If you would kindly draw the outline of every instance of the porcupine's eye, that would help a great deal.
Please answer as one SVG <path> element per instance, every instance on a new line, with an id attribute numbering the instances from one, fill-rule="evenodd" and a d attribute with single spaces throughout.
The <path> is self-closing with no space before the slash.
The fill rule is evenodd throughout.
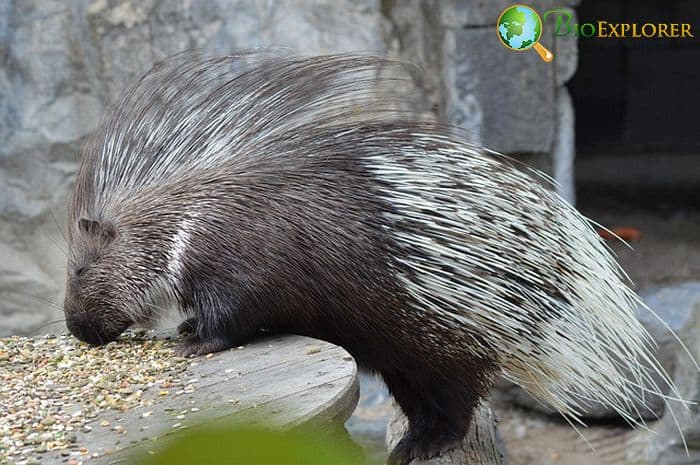
<path id="1" fill-rule="evenodd" d="M 101 258 L 101 252 L 96 252 L 89 253 L 84 259 L 77 263 L 81 264 L 73 266 L 73 273 L 75 277 L 79 277 L 83 275 L 91 269 L 94 265 L 98 265 Z"/>

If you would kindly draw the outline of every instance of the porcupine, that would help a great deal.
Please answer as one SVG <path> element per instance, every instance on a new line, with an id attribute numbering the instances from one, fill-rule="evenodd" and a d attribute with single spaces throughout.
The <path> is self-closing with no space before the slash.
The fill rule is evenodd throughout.
<path id="1" fill-rule="evenodd" d="M 574 422 L 580 419 L 579 406 L 592 398 L 610 406 L 631 422 L 639 421 L 633 405 L 648 392 L 660 395 L 673 384 L 650 352 L 650 337 L 634 316 L 641 302 L 625 282 L 625 275 L 586 218 L 507 159 L 487 151 L 448 126 L 385 112 L 373 72 L 389 63 L 379 58 L 359 55 L 300 57 L 250 53 L 219 57 L 198 53 L 182 54 L 158 63 L 120 97 L 87 144 L 70 202 L 68 275 L 65 309 L 67 327 L 77 337 L 96 346 L 114 340 L 132 324 L 150 324 L 168 305 L 178 307 L 187 318 L 179 329 L 191 331 L 178 350 L 184 355 L 219 351 L 246 343 L 262 329 L 306 335 L 336 343 L 350 352 L 361 366 L 380 374 L 409 421 L 409 429 L 389 457 L 393 464 L 433 456 L 458 444 L 466 433 L 474 411 L 497 375 L 503 374 Z M 657 386 L 650 375 L 659 373 L 668 386 Z"/>

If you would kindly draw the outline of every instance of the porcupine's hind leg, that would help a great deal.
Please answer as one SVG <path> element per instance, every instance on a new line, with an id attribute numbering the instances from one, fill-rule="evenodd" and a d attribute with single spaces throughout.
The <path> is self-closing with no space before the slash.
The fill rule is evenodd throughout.
<path id="1" fill-rule="evenodd" d="M 431 370 L 414 370 L 400 373 L 395 372 L 383 374 L 386 384 L 408 419 L 409 429 L 390 454 L 388 462 L 392 465 L 404 465 L 416 458 L 423 459 L 434 457 L 459 445 L 466 435 L 471 419 L 480 399 L 485 393 L 483 380 L 491 378 L 487 371 L 467 373 L 461 370 L 451 372 L 446 376 Z"/>

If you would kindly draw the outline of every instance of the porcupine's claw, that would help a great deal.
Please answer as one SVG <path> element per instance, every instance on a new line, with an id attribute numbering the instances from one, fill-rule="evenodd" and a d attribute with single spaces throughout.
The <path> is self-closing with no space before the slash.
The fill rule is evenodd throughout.
<path id="1" fill-rule="evenodd" d="M 183 340 L 177 347 L 175 351 L 177 355 L 185 357 L 192 355 L 198 356 L 221 351 L 229 349 L 237 345 L 228 339 L 222 338 L 214 338 L 206 340 L 201 339 L 195 335 L 191 335 Z"/>

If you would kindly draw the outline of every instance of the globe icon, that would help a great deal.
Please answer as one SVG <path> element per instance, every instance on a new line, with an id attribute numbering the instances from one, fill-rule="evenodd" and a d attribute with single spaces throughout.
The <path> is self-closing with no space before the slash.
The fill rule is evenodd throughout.
<path id="1" fill-rule="evenodd" d="M 553 54 L 538 42 L 542 33 L 542 22 L 537 12 L 531 7 L 524 5 L 514 5 L 504 10 L 499 17 L 497 24 L 497 29 L 498 35 L 502 43 L 510 49 L 520 51 L 527 50 L 534 47 L 544 61 L 551 61 L 553 58 Z"/>

